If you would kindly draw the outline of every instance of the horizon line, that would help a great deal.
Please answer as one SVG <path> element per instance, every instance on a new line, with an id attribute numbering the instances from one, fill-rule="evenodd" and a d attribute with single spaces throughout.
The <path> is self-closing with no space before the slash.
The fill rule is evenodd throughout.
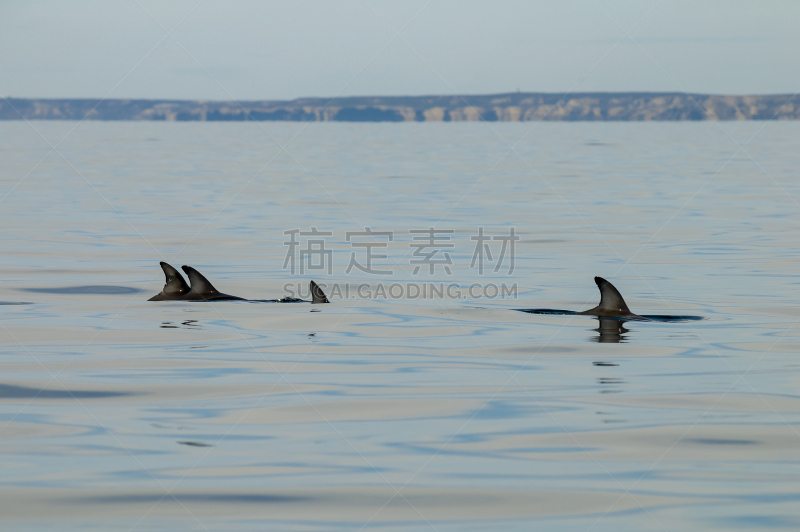
<path id="1" fill-rule="evenodd" d="M 384 98 L 431 98 L 454 97 L 460 98 L 479 97 L 489 97 L 519 95 L 546 95 L 553 96 L 574 95 L 578 96 L 597 95 L 640 95 L 645 96 L 668 95 L 711 97 L 758 97 L 797 96 L 800 91 L 792 92 L 746 93 L 698 92 L 658 90 L 609 90 L 565 91 L 516 91 L 489 93 L 439 93 L 417 94 L 374 94 L 370 95 L 366 94 L 345 96 L 301 96 L 288 99 L 274 98 L 235 98 L 231 99 L 168 97 L 113 97 L 71 96 L 63 97 L 17 96 L 7 95 L 0 98 L 6 100 L 112 100 L 145 101 L 196 102 L 292 102 L 302 100 L 330 100 Z"/>

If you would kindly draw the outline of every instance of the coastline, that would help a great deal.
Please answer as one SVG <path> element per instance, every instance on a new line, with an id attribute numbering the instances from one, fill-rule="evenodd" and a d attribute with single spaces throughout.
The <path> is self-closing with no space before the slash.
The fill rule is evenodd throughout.
<path id="1" fill-rule="evenodd" d="M 356 97 L 330 98 L 301 98 L 293 100 L 235 101 L 118 99 L 46 99 L 0 98 L 0 120 L 93 120 L 214 121 L 425 122 L 472 121 L 668 121 L 800 119 L 800 95 L 719 95 L 676 93 L 611 92 L 607 93 L 515 93 L 483 95 Z"/>

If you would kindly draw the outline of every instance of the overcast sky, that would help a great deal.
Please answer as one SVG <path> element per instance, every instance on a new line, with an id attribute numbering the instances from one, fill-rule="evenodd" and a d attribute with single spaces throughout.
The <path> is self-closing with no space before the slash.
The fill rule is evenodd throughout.
<path id="1" fill-rule="evenodd" d="M 519 91 L 679 91 L 733 94 L 793 93 L 800 90 L 800 1 L 792 0 L 368 0 L 223 1 L 219 0 L 0 0 L 0 96 L 191 99 L 290 99 L 307 96 L 473 94 Z"/>

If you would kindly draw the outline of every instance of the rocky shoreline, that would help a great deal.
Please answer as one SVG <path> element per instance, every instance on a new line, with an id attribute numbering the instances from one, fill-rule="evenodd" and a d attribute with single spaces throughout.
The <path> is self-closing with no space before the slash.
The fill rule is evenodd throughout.
<path id="1" fill-rule="evenodd" d="M 123 99 L 30 99 L 0 98 L 0 120 L 150 120 L 173 121 L 314 121 L 375 122 L 510 121 L 632 121 L 745 120 L 800 119 L 800 95 L 782 95 L 729 96 L 679 93 L 510 93 L 490 95 L 382 97 L 306 98 L 289 101 L 240 101 L 137 100 Z"/>

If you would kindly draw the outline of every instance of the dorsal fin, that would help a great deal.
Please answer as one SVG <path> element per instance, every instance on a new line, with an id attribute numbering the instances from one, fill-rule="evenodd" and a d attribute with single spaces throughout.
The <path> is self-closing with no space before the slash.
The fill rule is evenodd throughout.
<path id="1" fill-rule="evenodd" d="M 321 288 L 312 280 L 310 283 L 310 290 L 312 297 L 312 304 L 325 303 L 329 303 L 329 301 Z"/>
<path id="2" fill-rule="evenodd" d="M 168 263 L 161 261 L 160 265 L 165 275 L 165 284 L 161 292 L 148 300 L 150 301 L 156 301 L 181 299 L 191 290 L 180 273 Z"/>
<path id="3" fill-rule="evenodd" d="M 173 294 L 177 295 L 186 293 L 191 289 L 185 281 L 182 275 L 173 267 L 169 264 L 162 261 L 160 265 L 165 275 L 166 283 L 163 289 L 164 294 Z"/>
<path id="4" fill-rule="evenodd" d="M 190 294 L 199 295 L 207 296 L 219 293 L 207 279 L 195 269 L 187 265 L 183 265 L 182 268 L 187 275 L 191 284 Z"/>
<path id="5" fill-rule="evenodd" d="M 619 291 L 608 281 L 600 277 L 596 276 L 595 281 L 601 293 L 601 301 L 597 308 L 597 309 L 610 310 L 618 312 L 631 314 L 631 313 Z"/>

